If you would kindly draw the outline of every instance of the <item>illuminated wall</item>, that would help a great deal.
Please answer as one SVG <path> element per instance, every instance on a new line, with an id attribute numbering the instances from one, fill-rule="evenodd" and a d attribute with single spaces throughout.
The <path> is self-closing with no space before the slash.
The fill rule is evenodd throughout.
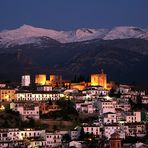
<path id="1" fill-rule="evenodd" d="M 15 92 L 17 92 L 13 89 L 0 89 L 0 99 L 2 100 L 9 101 L 17 99 L 16 98 Z"/>
<path id="2" fill-rule="evenodd" d="M 98 86 L 99 84 L 99 75 L 97 74 L 92 74 L 91 77 L 91 86 Z"/>
<path id="3" fill-rule="evenodd" d="M 72 88 L 70 89 L 77 89 L 81 91 L 85 89 L 86 85 L 85 87 L 85 84 L 77 83 L 72 83 L 70 87 Z"/>
<path id="4" fill-rule="evenodd" d="M 102 73 L 100 75 L 99 73 L 98 80 L 99 78 L 98 82 L 99 80 L 99 85 L 104 87 L 105 89 L 107 86 L 107 78 L 106 74 Z"/>
<path id="5" fill-rule="evenodd" d="M 62 76 L 60 75 L 50 75 L 50 82 L 52 83 L 61 82 L 62 80 Z"/>
<path id="6" fill-rule="evenodd" d="M 103 73 L 97 74 L 92 74 L 91 77 L 91 86 L 103 86 L 105 89 L 107 86 L 107 75 L 102 72 Z"/>
<path id="7" fill-rule="evenodd" d="M 39 85 L 45 85 L 46 83 L 46 75 L 44 74 L 38 74 L 40 75 L 36 75 L 35 78 L 35 83 Z"/>

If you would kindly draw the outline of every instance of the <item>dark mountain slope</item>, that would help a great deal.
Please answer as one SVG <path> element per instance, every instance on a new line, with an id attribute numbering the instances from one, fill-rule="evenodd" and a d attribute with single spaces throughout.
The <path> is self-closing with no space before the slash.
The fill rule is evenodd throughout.
<path id="1" fill-rule="evenodd" d="M 41 73 L 45 73 L 50 74 L 52 73 L 61 74 L 67 78 L 73 78 L 75 74 L 79 74 L 88 75 L 95 72 L 95 74 L 98 70 L 103 68 L 108 74 L 109 79 L 122 82 L 137 82 L 144 83 L 148 82 L 147 76 L 148 74 L 148 41 L 144 40 L 136 39 L 114 40 L 110 41 L 98 40 L 94 40 L 82 42 L 62 44 L 56 41 L 47 39 L 48 38 L 43 38 L 41 44 L 30 44 L 18 46 L 11 47 L 3 49 L 2 47 L 0 50 L 0 69 L 1 67 L 0 75 L 0 79 L 4 78 L 7 79 L 19 79 L 21 74 L 25 72 L 32 74 Z"/>

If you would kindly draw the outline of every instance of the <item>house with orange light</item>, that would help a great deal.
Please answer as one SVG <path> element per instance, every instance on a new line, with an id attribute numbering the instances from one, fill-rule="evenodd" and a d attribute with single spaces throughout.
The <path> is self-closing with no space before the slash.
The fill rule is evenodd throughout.
<path id="1" fill-rule="evenodd" d="M 11 88 L 0 88 L 0 100 L 3 101 L 11 101 L 16 99 L 16 90 Z"/>

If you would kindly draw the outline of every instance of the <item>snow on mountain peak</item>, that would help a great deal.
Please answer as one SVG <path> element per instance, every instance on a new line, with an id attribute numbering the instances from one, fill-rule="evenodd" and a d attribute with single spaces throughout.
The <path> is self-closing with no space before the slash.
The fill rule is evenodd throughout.
<path id="1" fill-rule="evenodd" d="M 130 38 L 139 38 L 139 35 L 143 34 L 144 33 L 145 33 L 143 29 L 137 27 L 131 26 L 118 26 L 120 27 L 116 27 L 112 29 L 108 33 L 103 39 L 106 40 L 123 39 Z"/>
<path id="2" fill-rule="evenodd" d="M 120 39 L 135 38 L 148 39 L 148 29 L 145 28 L 145 29 L 137 27 L 131 26 L 123 26 L 115 27 L 111 29 L 99 29 L 81 28 L 74 31 L 58 31 L 56 30 L 39 28 L 24 24 L 24 25 L 19 28 L 11 30 L 7 30 L 0 32 L 0 43 L 1 47 L 2 45 L 6 46 L 18 44 L 19 45 L 31 43 L 35 43 L 39 42 L 39 38 L 44 37 L 52 38 L 53 39 L 62 43 L 77 42 L 95 39 L 100 39 L 109 40 Z"/>
<path id="3" fill-rule="evenodd" d="M 96 29 L 82 28 L 83 29 L 78 29 L 75 31 L 75 35 L 77 39 L 83 41 L 84 40 L 88 40 L 92 39 L 101 38 L 105 36 L 105 35 L 108 31 L 108 29 Z"/>
<path id="4" fill-rule="evenodd" d="M 29 43 L 34 43 L 36 42 L 38 37 L 47 37 L 51 38 L 56 39 L 57 36 L 58 38 L 59 32 L 57 31 L 48 29 L 36 28 L 29 25 L 24 25 L 19 28 L 12 30 L 10 30 L 3 32 L 0 33 L 0 39 L 1 37 L 0 42 L 5 45 L 6 45 L 10 43 L 13 44 L 17 44 L 19 45 L 28 43 L 29 40 Z"/>
<path id="5" fill-rule="evenodd" d="M 30 29 L 34 28 L 34 27 L 30 25 L 25 24 L 19 27 L 22 29 Z"/>

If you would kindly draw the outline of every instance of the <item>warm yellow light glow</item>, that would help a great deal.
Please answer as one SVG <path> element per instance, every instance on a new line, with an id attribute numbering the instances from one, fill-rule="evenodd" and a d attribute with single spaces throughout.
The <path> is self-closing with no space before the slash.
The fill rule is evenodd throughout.
<path id="1" fill-rule="evenodd" d="M 40 75 L 36 75 L 35 79 L 35 83 L 41 85 L 45 85 L 46 81 L 46 75 L 42 74 L 38 74 Z"/>
<path id="2" fill-rule="evenodd" d="M 14 89 L 0 89 L 0 96 L 1 100 L 4 100 L 9 101 L 13 99 L 16 99 L 16 93 L 15 95 L 16 90 Z"/>
<path id="3" fill-rule="evenodd" d="M 65 95 L 63 94 L 61 94 L 62 99 Z"/>
<path id="4" fill-rule="evenodd" d="M 2 104 L 0 108 L 1 112 L 3 110 L 5 110 L 5 108 Z"/>
<path id="5" fill-rule="evenodd" d="M 72 84 L 71 85 L 71 89 L 76 89 L 81 91 L 85 89 L 85 84 L 83 84 L 79 83 L 81 84 L 77 83 L 76 84 L 74 83 Z"/>
<path id="6" fill-rule="evenodd" d="M 98 74 L 92 74 L 91 77 L 91 86 L 98 86 L 99 85 L 99 81 Z"/>
<path id="7" fill-rule="evenodd" d="M 108 96 L 103 97 L 107 100 L 112 100 L 112 98 Z"/>
<path id="8" fill-rule="evenodd" d="M 107 78 L 106 74 L 102 73 L 98 74 L 92 74 L 91 77 L 91 86 L 101 86 L 105 88 L 106 90 L 107 84 Z"/>

